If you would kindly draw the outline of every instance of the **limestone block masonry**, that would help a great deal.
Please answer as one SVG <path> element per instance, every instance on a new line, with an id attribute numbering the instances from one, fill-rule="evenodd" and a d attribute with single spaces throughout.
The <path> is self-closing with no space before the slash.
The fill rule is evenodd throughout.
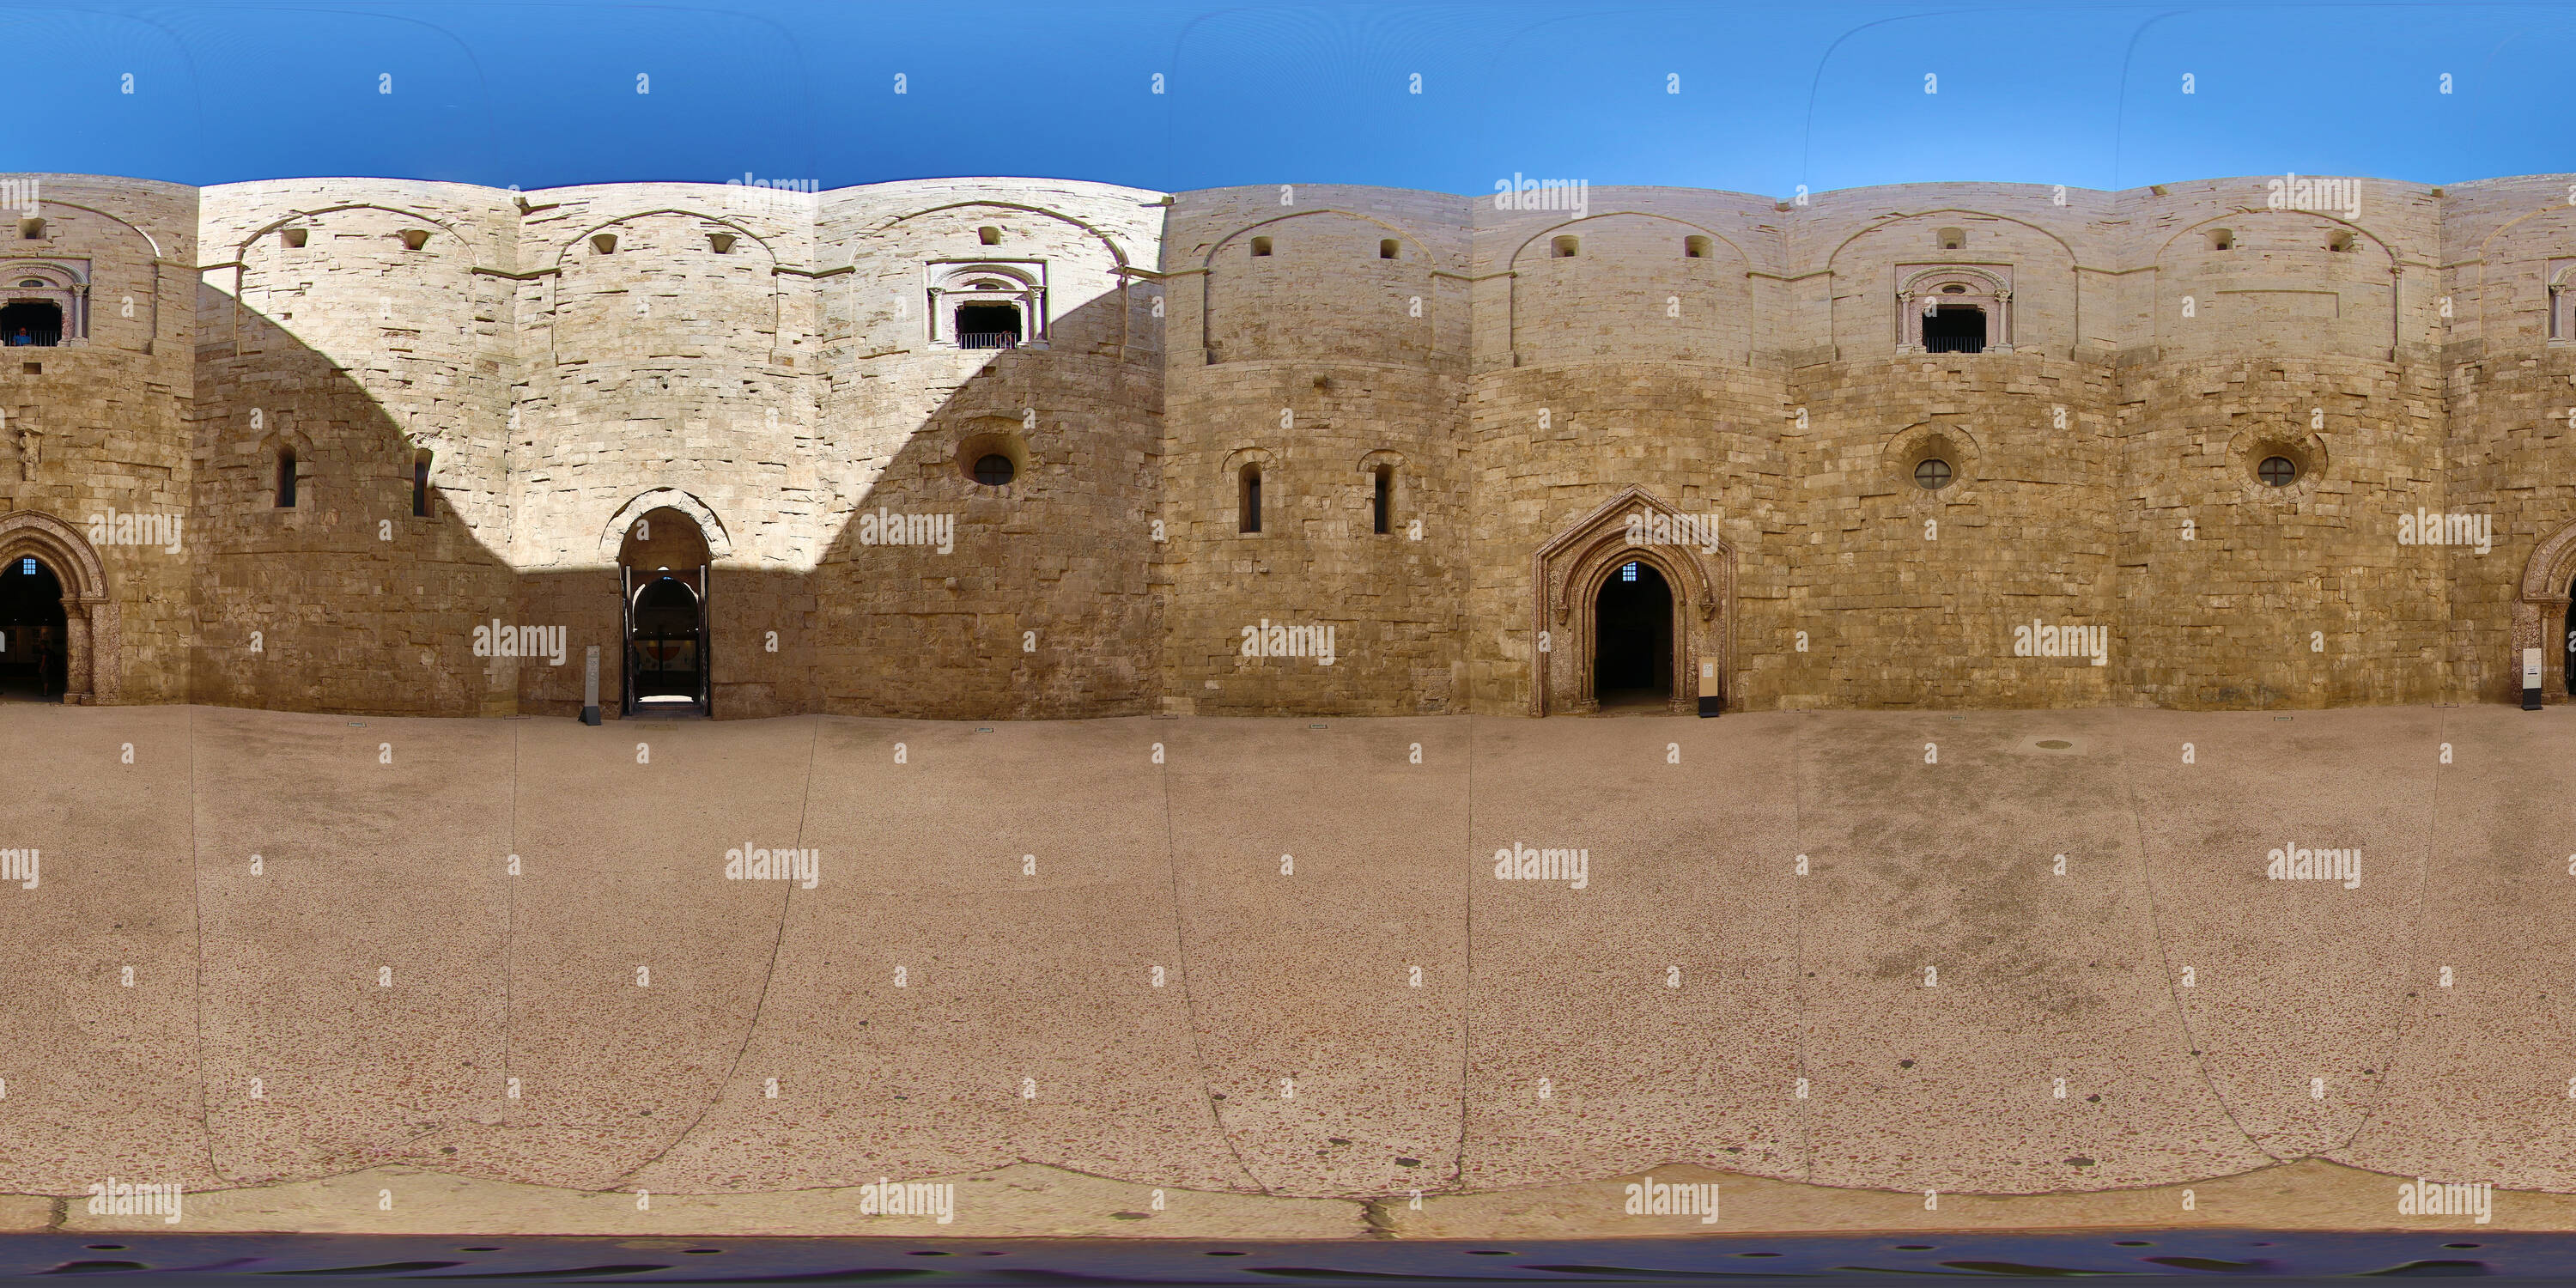
<path id="1" fill-rule="evenodd" d="M 575 714 L 592 645 L 612 717 L 639 656 L 722 719 L 816 712 L 942 719 L 2010 707 L 2293 708 L 2520 699 L 2524 650 L 2540 650 L 2545 701 L 2566 701 L 2576 563 L 2576 175 L 2525 176 L 2448 186 L 2265 175 L 2114 192 L 1962 182 L 1826 192 L 1801 205 L 1737 193 L 1626 186 L 1478 197 L 1303 183 L 1176 193 L 1036 178 L 904 181 L 823 192 L 726 184 L 616 184 L 531 192 L 399 180 L 303 179 L 210 186 L 37 174 L 0 250 L 0 300 L 65 310 L 60 343 L 9 347 L 0 374 L 0 569 L 33 557 L 64 587 L 63 668 L 70 700 L 424 715 Z M 684 586 L 697 634 L 649 639 L 637 586 Z"/>

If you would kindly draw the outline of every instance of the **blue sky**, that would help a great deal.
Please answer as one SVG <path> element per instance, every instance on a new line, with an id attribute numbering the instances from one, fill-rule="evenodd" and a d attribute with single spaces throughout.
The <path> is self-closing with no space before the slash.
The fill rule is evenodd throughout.
<path id="1" fill-rule="evenodd" d="M 2360 174 L 2433 183 L 2576 168 L 2576 4 L 1373 4 L 981 2 L 351 3 L 0 3 L 17 123 L 0 138 L 0 170 L 111 173 L 199 184 L 302 175 L 398 176 L 533 187 L 622 180 L 814 179 L 826 188 L 899 178 L 989 174 L 1077 177 L 1173 190 L 1251 183 L 1340 181 L 1482 194 L 1508 174 L 1788 193 L 1943 178 L 2112 188 L 2231 174 Z"/>

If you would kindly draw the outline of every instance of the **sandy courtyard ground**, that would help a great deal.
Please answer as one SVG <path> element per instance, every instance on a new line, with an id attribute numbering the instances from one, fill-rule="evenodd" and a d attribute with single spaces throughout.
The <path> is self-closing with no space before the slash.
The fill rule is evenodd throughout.
<path id="1" fill-rule="evenodd" d="M 0 865 L 26 851 L 0 899 L 0 1197 L 0 1228 L 163 1228 L 161 1215 L 88 1212 L 92 1184 L 181 1184 L 184 1229 L 1305 1237 L 2200 1224 L 2475 1229 L 2468 1211 L 2401 1212 L 2402 1181 L 2492 1186 L 2490 1229 L 2576 1229 L 2576 714 L 2490 707 L 2202 714 L 2147 711 L 1765 714 L 1690 719 L 1117 720 L 987 725 L 816 717 L 728 723 L 408 720 L 179 707 L 89 709 L 0 704 Z M 883 1179 L 941 1184 L 953 1220 L 870 1209 Z M 1628 1210 L 1652 1181 L 1719 1186 L 1721 1212 Z"/>

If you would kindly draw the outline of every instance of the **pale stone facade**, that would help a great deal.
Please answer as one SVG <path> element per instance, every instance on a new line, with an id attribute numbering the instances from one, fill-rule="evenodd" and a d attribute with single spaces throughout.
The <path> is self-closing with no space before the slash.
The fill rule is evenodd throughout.
<path id="1" fill-rule="evenodd" d="M 2576 482 L 2555 467 L 2576 415 L 2576 216 L 2566 175 L 2456 185 L 2227 179 L 2121 192 L 1945 183 L 1824 193 L 1803 206 L 1721 191 L 1601 187 L 1527 211 L 1477 197 L 1312 184 L 1165 194 L 1092 183 L 1003 179 L 913 181 L 814 193 L 706 184 L 606 185 L 523 194 L 447 183 L 325 178 L 214 186 L 40 175 L 42 218 L 0 249 L 0 290 L 68 306 L 62 346 L 11 349 L 0 375 L 0 555 L 40 557 L 63 584 L 73 699 L 456 715 L 577 710 L 584 647 L 600 645 L 611 713 L 622 677 L 621 577 L 703 560 L 705 691 L 726 718 L 808 711 L 955 718 L 1194 714 L 1564 713 L 1591 710 L 1598 588 L 1636 561 L 1671 587 L 1668 709 L 2033 706 L 2299 707 L 2515 698 L 2521 648 L 2546 645 L 2549 700 L 2562 700 Z M 475 654 L 475 626 L 563 627 L 568 662 Z M 2102 658 L 2016 655 L 2015 627 L 2103 627 Z M 2399 518 L 2423 512 L 2488 525 L 2488 550 L 2401 542 Z M 1332 628 L 1332 657 L 1245 655 L 1264 626 Z M 114 541 L 113 514 L 181 517 L 181 550 Z M 1706 534 L 1685 544 L 1629 545 L 1632 515 Z M 1982 352 L 1932 352 L 1966 306 L 1984 328 Z M 676 514 L 691 532 L 638 544 L 637 519 Z"/>

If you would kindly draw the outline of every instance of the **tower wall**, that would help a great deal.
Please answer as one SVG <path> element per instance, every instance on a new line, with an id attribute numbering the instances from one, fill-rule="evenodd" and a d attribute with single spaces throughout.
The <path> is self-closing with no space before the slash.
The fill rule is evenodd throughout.
<path id="1" fill-rule="evenodd" d="M 708 536 L 715 708 L 728 717 L 811 711 L 934 717 L 1583 711 L 1592 696 L 1585 614 L 1630 513 L 1693 524 L 1683 549 L 1640 552 L 1684 594 L 1677 708 L 2006 706 L 2299 707 L 2513 697 L 2519 648 L 2547 643 L 2552 700 L 2561 700 L 2576 493 L 2550 481 L 2576 402 L 2576 223 L 2558 175 L 2455 186 L 2236 177 L 2122 192 L 1940 183 L 1821 194 L 1797 203 L 1694 189 L 1598 188 L 1511 201 L 1319 184 L 1176 194 L 1052 180 L 921 180 L 819 193 L 705 184 L 608 185 L 519 194 L 452 184 L 326 179 L 207 188 L 46 175 L 47 237 L 10 257 L 85 278 L 90 334 L 0 370 L 12 447 L 36 446 L 6 503 L 80 526 L 94 513 L 185 512 L 184 554 L 113 545 L 99 556 L 123 619 L 117 699 L 446 714 L 573 710 L 584 646 L 601 646 L 607 702 L 621 683 L 617 563 L 643 513 L 676 509 Z M 563 627 L 566 664 L 476 654 L 475 626 Z M 2485 551 L 2413 535 L 2422 516 L 2487 532 Z M 427 455 L 432 512 L 412 514 L 411 470 Z M 276 505 L 280 453 L 293 451 L 297 503 Z M 1260 475 L 1260 530 L 1245 530 L 1246 467 Z"/>
<path id="2" fill-rule="evenodd" d="M 48 299 L 68 311 L 62 345 L 0 349 L 0 551 L 41 558 L 65 585 L 67 629 L 96 629 L 114 638 L 87 641 L 101 661 L 93 680 L 93 701 L 164 702 L 185 700 L 189 687 L 190 588 L 194 562 L 206 548 L 205 533 L 188 521 L 197 472 L 187 422 L 192 391 L 190 269 L 196 255 L 197 191 L 145 180 L 46 174 L 23 177 L 25 204 L 8 207 L 0 228 L 0 298 Z M 108 612 L 89 613 L 70 601 L 81 593 L 79 572 L 51 536 L 29 545 L 6 529 L 18 512 L 32 512 L 78 533 L 103 570 Z M 181 520 L 177 549 L 115 527 L 118 516 Z"/>

